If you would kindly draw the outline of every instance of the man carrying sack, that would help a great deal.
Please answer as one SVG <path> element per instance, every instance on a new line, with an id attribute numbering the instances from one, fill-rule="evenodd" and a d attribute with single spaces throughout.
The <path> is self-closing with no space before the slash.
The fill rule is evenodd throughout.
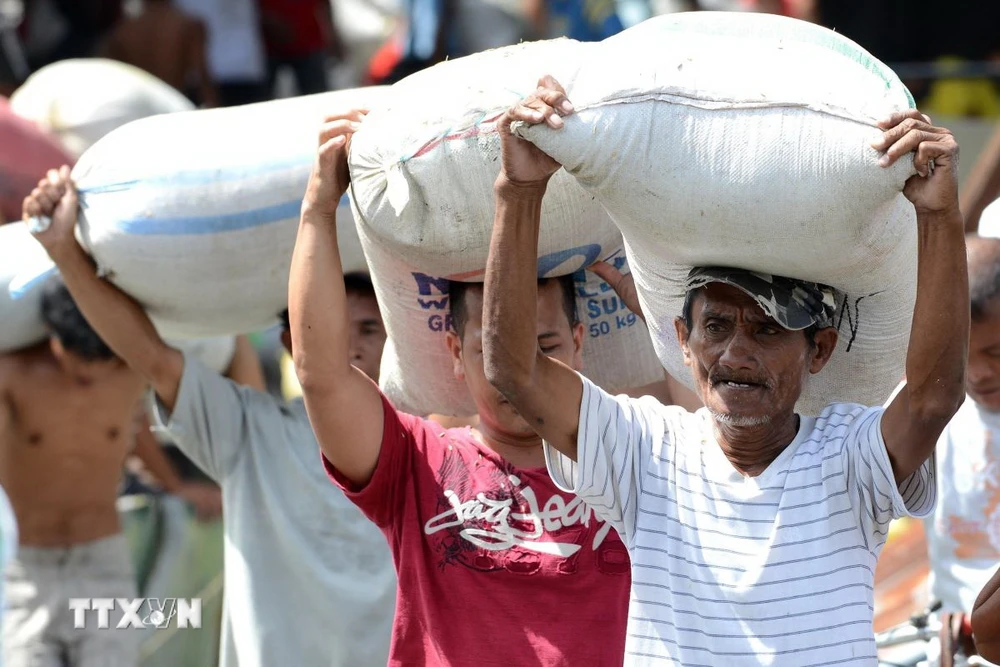
<path id="1" fill-rule="evenodd" d="M 892 518 L 928 515 L 935 503 L 933 446 L 963 400 L 969 319 L 963 219 L 959 209 L 956 177 L 958 148 L 951 134 L 912 109 L 879 124 L 885 135 L 873 148 L 885 152 L 879 164 L 884 168 L 913 152 L 917 174 L 906 182 L 904 193 L 916 210 L 919 261 L 917 294 L 906 364 L 907 386 L 884 408 L 832 402 L 815 417 L 796 414 L 796 405 L 810 376 L 822 372 L 837 344 L 832 291 L 823 285 L 722 267 L 697 267 L 688 275 L 683 313 L 671 313 L 684 356 L 707 410 L 692 414 L 654 401 L 610 396 L 571 369 L 537 352 L 534 321 L 525 305 L 535 300 L 535 258 L 541 206 L 548 180 L 561 166 L 532 144 L 511 134 L 513 121 L 560 130 L 574 108 L 555 79 L 545 77 L 535 93 L 508 110 L 501 123 L 503 166 L 496 184 L 497 211 L 485 284 L 483 351 L 487 378 L 545 440 L 548 470 L 556 484 L 575 493 L 621 533 L 631 556 L 633 576 L 625 664 L 759 664 L 764 660 L 782 665 L 871 664 L 877 655 L 873 635 L 873 573 Z"/>

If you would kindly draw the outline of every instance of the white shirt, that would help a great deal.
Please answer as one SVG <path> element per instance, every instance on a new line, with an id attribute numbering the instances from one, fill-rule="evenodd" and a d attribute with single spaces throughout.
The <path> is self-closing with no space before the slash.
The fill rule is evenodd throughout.
<path id="1" fill-rule="evenodd" d="M 879 427 L 883 409 L 846 404 L 831 404 L 816 418 L 801 417 L 798 436 L 759 477 L 745 477 L 734 469 L 714 439 L 712 419 L 706 410 L 691 414 L 678 407 L 665 407 L 652 398 L 612 397 L 585 379 L 578 434 L 578 465 L 546 445 L 547 464 L 555 483 L 579 495 L 622 534 L 633 566 L 625 665 L 809 665 L 876 665 L 873 633 L 874 570 L 893 517 L 928 514 L 934 506 L 933 457 L 897 489 Z"/>
<path id="2" fill-rule="evenodd" d="M 943 611 L 970 613 L 979 593 L 1000 565 L 1000 414 L 984 411 L 970 397 L 941 434 L 936 450 L 940 500 L 932 516 L 925 521 L 931 568 L 931 597 L 943 602 Z"/>
<path id="3" fill-rule="evenodd" d="M 218 83 L 262 82 L 266 73 L 265 55 L 256 4 L 253 0 L 174 0 L 176 5 L 187 14 L 200 19 L 205 23 L 208 37 L 207 56 L 210 73 Z"/>
<path id="4" fill-rule="evenodd" d="M 172 415 L 156 402 L 156 419 L 183 452 L 221 486 L 223 498 L 225 592 L 220 667 L 383 667 L 387 663 L 395 605 L 396 575 L 386 538 L 327 477 L 302 400 L 285 404 L 264 393 L 233 383 L 186 354 L 184 372 Z"/>

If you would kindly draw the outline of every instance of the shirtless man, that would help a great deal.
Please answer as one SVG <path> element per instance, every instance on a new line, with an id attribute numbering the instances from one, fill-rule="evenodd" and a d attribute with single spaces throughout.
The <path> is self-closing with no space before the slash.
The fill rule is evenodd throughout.
<path id="1" fill-rule="evenodd" d="M 132 65 L 147 71 L 188 96 L 197 104 L 207 107 L 218 107 L 218 94 L 207 66 L 207 32 L 203 23 L 173 6 L 171 0 L 146 0 L 141 14 L 123 19 L 111 33 L 103 49 L 103 55 Z"/>
<path id="2" fill-rule="evenodd" d="M 5 568 L 6 611 L 3 620 L 3 664 L 7 667 L 68 664 L 77 667 L 134 665 L 138 658 L 138 633 L 100 631 L 92 621 L 86 629 L 74 629 L 68 599 L 78 597 L 137 597 L 129 546 L 121 532 L 116 500 L 122 465 L 133 440 L 134 419 L 146 382 L 117 359 L 86 322 L 60 280 L 46 285 L 41 312 L 50 332 L 50 339 L 33 347 L 0 356 L 0 483 L 10 498 L 17 521 L 20 541 L 16 556 Z"/>

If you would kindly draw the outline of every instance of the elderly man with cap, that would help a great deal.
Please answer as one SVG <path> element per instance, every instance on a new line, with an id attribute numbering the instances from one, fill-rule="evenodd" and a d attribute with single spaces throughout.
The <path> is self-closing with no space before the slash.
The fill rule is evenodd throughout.
<path id="1" fill-rule="evenodd" d="M 626 665 L 873 665 L 877 659 L 873 633 L 873 573 L 892 518 L 928 515 L 935 503 L 934 448 L 938 436 L 962 402 L 970 321 L 963 220 L 957 200 L 957 146 L 951 134 L 912 110 L 882 122 L 883 139 L 873 147 L 885 153 L 881 165 L 912 158 L 918 174 L 905 183 L 904 195 L 915 205 L 919 256 L 917 294 L 906 364 L 907 384 L 885 408 L 833 402 L 817 416 L 798 415 L 794 408 L 810 375 L 821 372 L 836 348 L 833 290 L 822 285 L 728 268 L 696 268 L 689 274 L 686 303 L 674 327 L 705 409 L 693 413 L 646 398 L 612 397 L 576 372 L 538 352 L 532 310 L 521 305 L 534 300 L 539 214 L 548 179 L 561 167 L 533 145 L 510 134 L 513 120 L 560 129 L 573 108 L 560 84 L 546 76 L 535 93 L 509 110 L 500 122 L 503 161 L 496 187 L 496 216 L 485 283 L 483 348 L 487 377 L 545 440 L 547 468 L 558 485 L 575 493 L 620 532 L 629 551 L 633 572 L 625 661 Z"/>

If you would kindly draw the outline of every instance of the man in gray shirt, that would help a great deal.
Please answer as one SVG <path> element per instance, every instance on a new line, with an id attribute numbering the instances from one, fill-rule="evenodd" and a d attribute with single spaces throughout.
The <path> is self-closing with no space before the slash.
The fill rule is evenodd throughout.
<path id="1" fill-rule="evenodd" d="M 225 605 L 220 665 L 224 667 L 269 667 L 277 665 L 348 667 L 387 664 L 396 583 L 390 554 L 383 536 L 327 478 L 320 462 L 319 448 L 300 399 L 285 405 L 265 393 L 239 386 L 202 365 L 198 360 L 165 344 L 138 303 L 96 275 L 94 263 L 74 238 L 78 199 L 67 168 L 40 184 L 24 206 L 27 216 L 52 216 L 51 227 L 37 236 L 57 265 L 83 314 L 112 349 L 151 384 L 157 398 L 156 415 L 178 447 L 222 487 L 225 531 Z M 356 293 L 351 318 L 357 349 L 382 349 L 369 339 L 386 334 L 370 323 L 374 294 Z M 376 368 L 360 352 L 352 356 L 359 367 Z M 283 339 L 290 348 L 287 328 Z"/>

